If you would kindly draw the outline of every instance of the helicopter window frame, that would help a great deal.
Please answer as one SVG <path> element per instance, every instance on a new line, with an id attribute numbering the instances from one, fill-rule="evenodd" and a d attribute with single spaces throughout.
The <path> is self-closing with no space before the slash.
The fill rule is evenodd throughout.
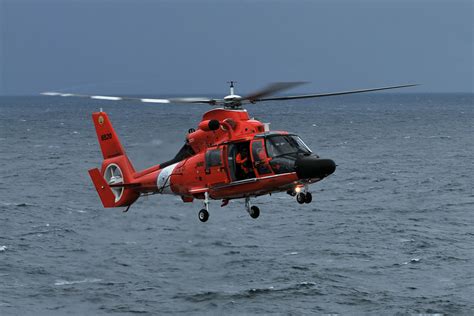
<path id="1" fill-rule="evenodd" d="M 299 154 L 297 153 L 311 154 L 312 152 L 311 150 L 298 135 L 294 134 L 278 134 L 274 135 L 270 135 L 265 137 L 265 145 L 268 157 L 272 158 L 284 155 Z M 273 140 L 278 138 L 282 138 L 288 144 L 289 144 L 291 148 L 296 148 L 296 151 L 282 152 L 277 148 L 284 144 L 282 143 L 278 144 Z M 277 154 L 274 154 L 276 150 Z M 273 147 L 270 149 L 269 147 Z M 290 139 L 290 141 L 287 140 Z"/>
<path id="2" fill-rule="evenodd" d="M 223 166 L 222 152 L 222 148 L 217 148 L 219 149 L 211 149 L 207 150 L 205 157 L 206 165 L 206 170 L 208 170 L 212 167 L 216 167 Z"/>

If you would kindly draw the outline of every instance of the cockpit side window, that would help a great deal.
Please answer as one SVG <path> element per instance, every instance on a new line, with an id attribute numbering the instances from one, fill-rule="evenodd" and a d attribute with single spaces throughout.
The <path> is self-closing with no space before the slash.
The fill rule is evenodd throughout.
<path id="1" fill-rule="evenodd" d="M 301 153 L 306 154 L 310 154 L 311 152 L 309 149 L 299 137 L 295 135 L 277 135 L 275 136 L 271 136 L 266 139 L 266 144 L 268 155 L 271 157 L 277 157 L 286 155 L 291 154 L 296 154 Z"/>
<path id="2" fill-rule="evenodd" d="M 252 143 L 252 154 L 255 165 L 256 171 L 257 169 L 258 174 L 263 175 L 272 173 L 272 172 L 269 167 L 268 162 L 267 156 L 265 152 L 263 140 L 259 139 L 260 140 L 254 140 Z"/>

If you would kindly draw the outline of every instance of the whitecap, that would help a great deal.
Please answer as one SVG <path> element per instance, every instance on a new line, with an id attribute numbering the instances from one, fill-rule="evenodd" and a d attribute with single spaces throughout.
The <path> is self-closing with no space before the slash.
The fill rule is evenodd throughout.
<path id="1" fill-rule="evenodd" d="M 160 146 L 163 142 L 163 141 L 159 139 L 155 139 L 151 141 L 151 144 L 156 146 Z"/>
<path id="2" fill-rule="evenodd" d="M 57 286 L 69 285 L 87 283 L 95 283 L 103 281 L 101 280 L 103 279 L 91 278 L 85 278 L 87 279 L 71 281 L 63 280 L 58 280 L 53 284 Z"/>
<path id="3" fill-rule="evenodd" d="M 0 246 L 0 252 L 3 252 L 7 250 L 8 248 L 5 246 Z"/>
<path id="4" fill-rule="evenodd" d="M 414 258 L 410 259 L 410 261 L 403 262 L 404 265 L 406 265 L 410 263 L 415 264 L 415 263 L 419 263 L 421 259 L 419 258 Z"/>

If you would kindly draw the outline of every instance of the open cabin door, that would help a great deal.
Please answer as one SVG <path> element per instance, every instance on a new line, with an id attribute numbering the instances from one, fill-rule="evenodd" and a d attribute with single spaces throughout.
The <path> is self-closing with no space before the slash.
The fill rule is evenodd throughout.
<path id="1" fill-rule="evenodd" d="M 242 142 L 232 143 L 227 145 L 228 167 L 231 181 L 239 181 L 251 179 L 254 179 L 256 176 L 253 169 L 253 163 L 251 159 L 250 152 L 250 141 L 244 141 Z"/>
<path id="2" fill-rule="evenodd" d="M 273 172 L 270 166 L 269 161 L 270 160 L 267 155 L 264 142 L 264 139 L 256 139 L 251 142 L 251 155 L 255 172 L 259 176 L 267 176 L 273 174 Z"/>

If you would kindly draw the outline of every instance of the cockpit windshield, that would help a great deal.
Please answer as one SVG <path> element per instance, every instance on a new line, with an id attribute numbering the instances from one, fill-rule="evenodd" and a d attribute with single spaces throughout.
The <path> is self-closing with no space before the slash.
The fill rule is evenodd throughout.
<path id="1" fill-rule="evenodd" d="M 311 151 L 305 143 L 298 136 L 294 135 L 274 135 L 266 137 L 266 147 L 269 157 L 274 158 L 294 154 L 311 154 Z"/>

